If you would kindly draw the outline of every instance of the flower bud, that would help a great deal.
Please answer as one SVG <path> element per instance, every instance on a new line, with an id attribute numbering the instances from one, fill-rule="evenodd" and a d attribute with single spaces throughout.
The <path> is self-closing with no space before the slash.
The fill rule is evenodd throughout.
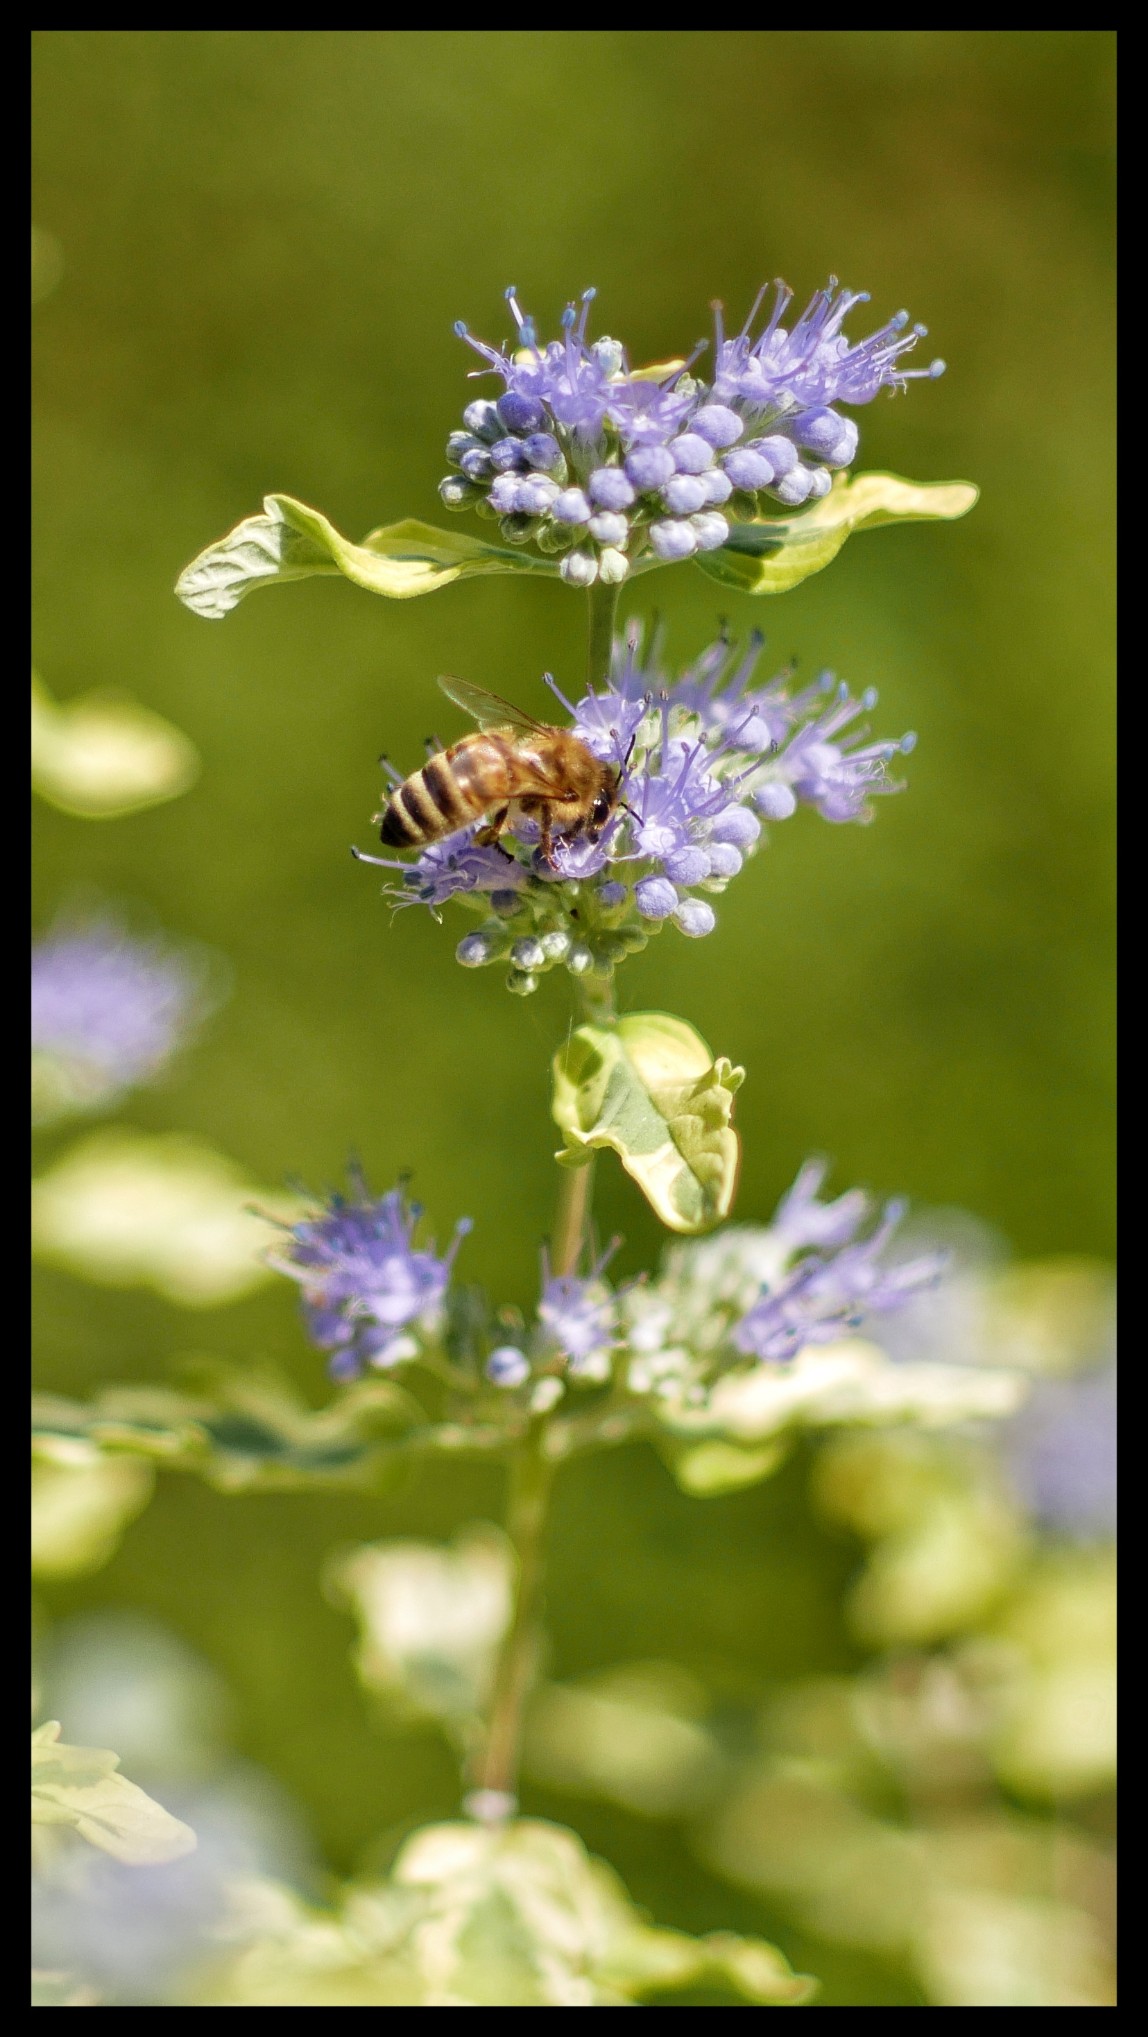
<path id="1" fill-rule="evenodd" d="M 740 850 L 730 843 L 711 842 L 709 850 L 710 873 L 713 878 L 725 880 L 731 878 L 739 873 L 743 864 L 743 858 Z"/>
<path id="2" fill-rule="evenodd" d="M 588 945 L 580 942 L 572 945 L 567 958 L 567 969 L 577 976 L 585 975 L 593 968 L 594 956 Z"/>
<path id="3" fill-rule="evenodd" d="M 629 561 L 623 552 L 614 548 L 606 548 L 600 555 L 598 563 L 599 578 L 605 585 L 619 584 L 626 578 L 630 569 Z"/>
<path id="4" fill-rule="evenodd" d="M 832 478 L 826 467 L 820 466 L 805 470 L 810 474 L 811 483 L 809 499 L 814 501 L 823 498 L 829 494 L 832 486 Z"/>
<path id="5" fill-rule="evenodd" d="M 580 488 L 572 487 L 560 492 L 553 502 L 551 512 L 559 522 L 577 525 L 587 523 L 591 514 L 591 507 L 586 495 Z"/>
<path id="6" fill-rule="evenodd" d="M 462 455 L 471 450 L 481 449 L 475 436 L 471 432 L 455 430 L 448 435 L 446 451 L 448 460 L 457 465 L 461 459 Z"/>
<path id="7" fill-rule="evenodd" d="M 490 936 L 482 932 L 474 932 L 465 936 L 459 943 L 456 949 L 456 960 L 463 966 L 473 968 L 484 966 L 495 960 L 499 944 L 491 940 Z"/>
<path id="8" fill-rule="evenodd" d="M 724 472 L 732 486 L 752 492 L 770 485 L 775 477 L 773 463 L 761 453 L 749 447 L 737 449 L 726 456 L 723 462 Z"/>
<path id="9" fill-rule="evenodd" d="M 538 983 L 537 975 L 513 967 L 508 973 L 506 980 L 506 988 L 513 994 L 524 997 L 531 995 L 536 991 Z"/>
<path id="10" fill-rule="evenodd" d="M 463 412 L 463 421 L 468 430 L 483 438 L 491 438 L 501 435 L 502 427 L 494 401 L 479 399 L 466 406 Z"/>
<path id="11" fill-rule="evenodd" d="M 640 881 L 635 888 L 635 902 L 639 911 L 645 918 L 660 920 L 670 917 L 677 911 L 679 903 L 678 896 L 674 886 L 667 878 L 652 876 Z"/>
<path id="12" fill-rule="evenodd" d="M 609 511 L 600 511 L 590 518 L 589 532 L 600 544 L 618 547 L 624 546 L 629 534 L 629 524 L 623 515 Z"/>
<path id="13" fill-rule="evenodd" d="M 701 938 L 712 932 L 716 923 L 716 917 L 711 907 L 702 900 L 688 899 L 682 902 L 674 917 L 682 933 L 693 938 Z"/>
<path id="14" fill-rule="evenodd" d="M 546 959 L 545 952 L 539 940 L 533 936 L 527 936 L 516 941 L 511 948 L 510 957 L 516 968 L 525 971 L 536 971 L 543 967 Z"/>
<path id="15" fill-rule="evenodd" d="M 522 902 L 517 892 L 513 890 L 499 890 L 489 894 L 489 903 L 492 911 L 503 918 L 512 918 L 521 910 Z"/>
<path id="16" fill-rule="evenodd" d="M 489 491 L 489 501 L 492 507 L 501 514 L 512 514 L 517 510 L 519 501 L 520 479 L 516 474 L 504 473 L 497 476 L 493 482 Z"/>
<path id="17" fill-rule="evenodd" d="M 705 489 L 705 508 L 718 507 L 727 502 L 732 492 L 732 484 L 726 473 L 715 467 L 698 478 Z"/>
<path id="18" fill-rule="evenodd" d="M 691 431 L 683 434 L 671 442 L 669 449 L 677 472 L 697 476 L 713 465 L 714 449 L 707 440 Z"/>
<path id="19" fill-rule="evenodd" d="M 798 464 L 792 472 L 775 483 L 773 492 L 778 500 L 787 506 L 797 507 L 807 500 L 812 490 L 813 478 L 809 470 Z"/>
<path id="20" fill-rule="evenodd" d="M 517 506 L 522 512 L 533 515 L 540 515 L 551 509 L 558 493 L 556 483 L 546 476 L 539 474 L 528 474 L 518 482 Z"/>
<path id="21" fill-rule="evenodd" d="M 530 435 L 521 444 L 527 462 L 531 468 L 549 473 L 555 470 L 563 461 L 562 451 L 556 438 L 548 432 L 538 432 Z"/>
<path id="22" fill-rule="evenodd" d="M 622 469 L 618 467 L 603 467 L 592 472 L 587 483 L 587 489 L 591 502 L 601 510 L 620 511 L 631 506 L 635 498 L 635 487 Z"/>
<path id="23" fill-rule="evenodd" d="M 715 448 L 723 450 L 735 444 L 741 437 L 744 431 L 744 420 L 726 406 L 718 404 L 708 404 L 698 410 L 690 421 L 690 433 L 699 435 Z"/>
<path id="24" fill-rule="evenodd" d="M 666 520 L 651 525 L 649 530 L 650 540 L 655 552 L 663 561 L 672 562 L 691 557 L 697 548 L 697 536 L 688 523 Z"/>
<path id="25" fill-rule="evenodd" d="M 744 851 L 760 838 L 761 826 L 755 815 L 745 805 L 733 804 L 715 818 L 710 827 L 710 843 L 728 843 Z"/>
<path id="26" fill-rule="evenodd" d="M 709 875 L 710 867 L 710 855 L 703 849 L 689 845 L 673 851 L 664 857 L 664 868 L 667 876 L 676 884 L 687 886 L 696 884 Z"/>
<path id="27" fill-rule="evenodd" d="M 504 541 L 514 544 L 524 544 L 528 542 L 533 533 L 532 521 L 529 515 L 523 512 L 501 517 L 499 528 Z"/>
<path id="28" fill-rule="evenodd" d="M 501 1346 L 491 1352 L 486 1362 L 485 1375 L 492 1384 L 507 1389 L 513 1389 L 523 1384 L 530 1375 L 529 1361 L 521 1350 L 513 1346 Z"/>
<path id="29" fill-rule="evenodd" d="M 684 516 L 701 509 L 706 501 L 706 491 L 704 481 L 697 476 L 685 472 L 674 475 L 661 491 L 666 507 L 677 515 Z"/>
<path id="30" fill-rule="evenodd" d="M 475 446 L 463 453 L 459 461 L 460 468 L 469 479 L 477 481 L 489 478 L 493 470 L 489 453 L 481 447 Z"/>
<path id="31" fill-rule="evenodd" d="M 467 507 L 481 496 L 481 489 L 461 475 L 452 475 L 444 478 L 439 485 L 440 497 L 446 507 L 453 510 L 460 510 Z"/>
<path id="32" fill-rule="evenodd" d="M 499 418 L 506 431 L 527 434 L 538 431 L 545 423 L 545 415 L 542 405 L 535 398 L 509 389 L 497 402 L 495 406 Z"/>
<path id="33" fill-rule="evenodd" d="M 492 465 L 496 472 L 504 472 L 521 470 L 525 463 L 522 440 L 511 436 L 499 439 L 489 448 L 489 457 Z"/>
<path id="34" fill-rule="evenodd" d="M 849 465 L 856 453 L 859 437 L 858 427 L 852 419 L 842 417 L 830 408 L 815 408 L 799 414 L 792 425 L 793 435 L 798 445 L 829 465 L 837 468 Z"/>
<path id="35" fill-rule="evenodd" d="M 791 817 L 796 810 L 797 801 L 792 789 L 782 781 L 774 780 L 762 785 L 753 794 L 754 803 L 762 814 L 769 820 L 779 821 Z"/>
<path id="36" fill-rule="evenodd" d="M 624 349 L 621 343 L 611 337 L 603 337 L 592 343 L 589 350 L 595 358 L 605 376 L 613 376 L 620 372 L 624 364 Z"/>
<path id="37" fill-rule="evenodd" d="M 576 527 L 554 522 L 548 519 L 541 526 L 537 533 L 536 541 L 540 550 L 547 554 L 558 554 L 567 550 L 577 542 L 578 532 Z"/>
<path id="38" fill-rule="evenodd" d="M 549 931 L 542 936 L 539 944 L 545 960 L 551 964 L 565 960 L 569 954 L 572 944 L 572 936 L 568 929 L 560 928 Z"/>
<path id="39" fill-rule="evenodd" d="M 636 448 L 628 454 L 625 463 L 626 474 L 638 490 L 651 491 L 663 486 L 671 477 L 675 470 L 673 457 L 665 447 L 649 446 Z"/>
<path id="40" fill-rule="evenodd" d="M 725 544 L 729 536 L 729 525 L 727 519 L 718 512 L 708 512 L 692 516 L 690 522 L 696 536 L 698 549 L 702 551 L 716 550 Z"/>
<path id="41" fill-rule="evenodd" d="M 590 554 L 583 550 L 573 551 L 563 559 L 560 569 L 561 576 L 568 584 L 587 587 L 593 584 L 598 577 L 599 570 L 598 563 Z"/>
<path id="42" fill-rule="evenodd" d="M 769 461 L 775 477 L 782 477 L 792 472 L 798 463 L 798 451 L 790 438 L 776 434 L 756 439 L 751 442 L 748 450 L 753 450 Z"/>

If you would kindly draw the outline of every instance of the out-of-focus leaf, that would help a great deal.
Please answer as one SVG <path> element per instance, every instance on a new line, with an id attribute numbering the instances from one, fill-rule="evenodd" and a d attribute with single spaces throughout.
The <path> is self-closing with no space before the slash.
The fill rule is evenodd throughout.
<path id="1" fill-rule="evenodd" d="M 195 1849 L 195 1833 L 118 1772 L 118 1757 L 111 1751 L 73 1746 L 60 1742 L 60 1724 L 53 1721 L 40 1726 L 32 1735 L 32 1823 L 71 1826 L 97 1848 L 128 1864 L 144 1865 L 173 1860 Z"/>
<path id="2" fill-rule="evenodd" d="M 130 1458 L 98 1457 L 89 1462 L 73 1464 L 47 1461 L 32 1464 L 32 1568 L 35 1575 L 50 1577 L 74 1576 L 98 1570 L 112 1557 L 128 1524 L 147 1506 L 155 1481 L 150 1465 Z"/>
<path id="3" fill-rule="evenodd" d="M 236 1930 L 241 1948 L 196 2006 L 623 2006 L 645 1996 L 711 1983 L 749 2001 L 781 2005 L 805 2000 L 814 1984 L 793 1972 L 772 1945 L 722 1934 L 701 1940 L 647 1925 L 610 1869 L 591 1859 L 575 1834 L 540 1820 L 519 1820 L 497 1828 L 459 1822 L 423 1828 L 406 1842 L 385 1885 L 350 1887 L 338 1912 L 319 1914 L 282 1890 L 259 1883 L 250 1888 Z"/>
<path id="4" fill-rule="evenodd" d="M 723 1057 L 716 1061 L 700 1036 L 683 1021 L 662 1013 L 637 1013 L 621 1018 L 616 1027 L 580 1026 L 555 1058 L 552 1113 L 567 1143 L 559 1159 L 569 1165 L 585 1164 L 597 1148 L 612 1147 L 663 1223 L 680 1234 L 708 1230 L 729 1213 L 735 1191 L 739 1161 L 739 1142 L 730 1122 L 733 1096 L 745 1073 Z"/>
<path id="5" fill-rule="evenodd" d="M 33 1969 L 31 1977 L 31 2006 L 99 2006 L 99 1996 L 96 1990 L 78 1983 L 73 1975 L 61 1972 Z"/>
<path id="6" fill-rule="evenodd" d="M 126 816 L 179 796 L 195 782 L 200 768 L 198 753 L 189 739 L 176 727 L 126 695 L 96 691 L 62 705 L 54 701 L 34 674 L 32 682 L 32 788 L 61 811 L 82 818 L 102 819 Z"/>
<path id="7" fill-rule="evenodd" d="M 828 495 L 812 507 L 789 516 L 732 525 L 728 542 L 718 550 L 696 554 L 696 563 L 710 576 L 744 593 L 761 594 L 784 592 L 829 564 L 854 532 L 888 523 L 938 519 L 953 520 L 966 514 L 978 500 L 978 489 L 966 482 L 916 484 L 890 474 L 864 473 L 853 477 L 839 475 Z"/>
<path id="8" fill-rule="evenodd" d="M 684 1445 L 668 1442 L 662 1452 L 678 1485 L 691 1496 L 708 1497 L 742 1489 L 760 1482 L 774 1473 L 785 1461 L 788 1454 L 788 1442 L 780 1437 L 753 1449 L 717 1438 L 709 1441 Z"/>
<path id="9" fill-rule="evenodd" d="M 233 1301 L 274 1276 L 264 1256 L 272 1232 L 252 1207 L 285 1221 L 303 1213 L 299 1199 L 257 1187 L 236 1164 L 201 1141 L 174 1134 L 155 1136 L 120 1128 L 101 1130 L 71 1148 L 32 1189 L 32 1239 L 35 1254 L 87 1279 L 109 1286 L 151 1286 L 168 1300 L 188 1308 L 215 1307 Z"/>
<path id="10" fill-rule="evenodd" d="M 992 1630 L 1002 1652 L 989 1662 L 996 1718 L 991 1738 L 992 1762 L 1006 1787 L 1022 1796 L 1055 1803 L 1110 1787 L 1116 1772 L 1116 1569 L 1114 1548 L 1048 1552 L 1040 1557 L 1012 1600 L 999 1614 Z"/>
<path id="11" fill-rule="evenodd" d="M 874 1544 L 847 1602 L 850 1621 L 858 1635 L 872 1645 L 925 1646 L 967 1631 L 992 1611 L 1015 1579 L 1029 1546 L 1024 1520 L 1002 1486 L 981 1477 L 938 1438 L 902 1431 L 854 1433 L 837 1436 L 818 1460 L 814 1490 L 820 1510 L 865 1536 Z"/>
<path id="12" fill-rule="evenodd" d="M 625 1664 L 574 1683 L 543 1685 L 534 1695 L 529 1709 L 524 1758 L 528 1774 L 544 1785 L 621 1804 L 625 1809 L 650 1818 L 692 1816 L 711 1799 L 726 1778 L 726 1766 L 706 1725 L 707 1695 L 674 1663 Z"/>
<path id="13" fill-rule="evenodd" d="M 359 545 L 347 540 L 321 513 L 286 495 L 268 495 L 261 514 L 250 517 L 195 558 L 178 577 L 175 591 L 184 604 L 202 617 L 219 620 L 255 587 L 320 575 L 342 575 L 369 592 L 402 599 L 433 591 L 463 577 L 520 572 L 556 576 L 558 564 L 525 551 L 495 546 L 475 538 L 409 519 L 371 531 Z"/>
<path id="14" fill-rule="evenodd" d="M 42 1460 L 57 1464 L 90 1464 L 127 1455 L 197 1473 L 222 1491 L 289 1490 L 339 1486 L 375 1488 L 397 1470 L 422 1418 L 416 1403 L 395 1382 L 372 1376 L 344 1390 L 324 1410 L 310 1410 L 290 1390 L 276 1381 L 213 1367 L 208 1392 L 198 1396 L 152 1387 L 111 1389 L 88 1406 L 45 1395 L 33 1402 L 33 1445 Z"/>
<path id="15" fill-rule="evenodd" d="M 832 1426 L 847 1423 L 878 1425 L 905 1423 L 931 1428 L 1012 1413 L 1028 1390 L 1027 1380 L 1017 1374 L 940 1364 L 895 1364 L 876 1346 L 861 1339 L 846 1339 L 839 1343 L 805 1347 L 785 1369 L 760 1365 L 730 1373 L 718 1381 L 703 1406 L 662 1398 L 656 1405 L 657 1420 L 672 1434 L 685 1439 L 721 1438 L 742 1447 L 758 1445 L 789 1428 Z"/>
<path id="16" fill-rule="evenodd" d="M 746 1776 L 698 1836 L 698 1851 L 710 1870 L 788 1910 L 804 1928 L 837 1943 L 909 1962 L 933 2006 L 1054 2007 L 1113 2006 L 1113 1976 L 1100 1931 L 1079 1898 L 1103 1899 L 1104 1858 L 1062 1825 L 993 1810 L 971 1815 L 963 1809 L 915 1830 L 871 1814 L 832 1782 L 833 1765 L 809 1760 L 767 1760 Z"/>
<path id="17" fill-rule="evenodd" d="M 34 224 L 31 229 L 31 294 L 33 306 L 52 293 L 61 281 L 64 265 L 63 250 L 57 237 Z"/>
<path id="18" fill-rule="evenodd" d="M 434 1718 L 465 1731 L 480 1716 L 489 1693 L 497 1651 L 512 1610 L 513 1554 L 503 1534 L 481 1522 L 459 1532 L 450 1548 L 404 1540 L 359 1546 L 335 1558 L 328 1571 L 328 1588 L 335 1601 L 350 1604 L 361 1629 L 355 1665 L 365 1687 L 407 1716 Z"/>

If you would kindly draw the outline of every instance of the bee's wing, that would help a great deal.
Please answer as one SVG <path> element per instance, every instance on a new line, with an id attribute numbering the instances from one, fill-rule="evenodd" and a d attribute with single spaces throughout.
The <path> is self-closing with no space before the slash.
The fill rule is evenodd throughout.
<path id="1" fill-rule="evenodd" d="M 501 697 L 466 681 L 443 675 L 438 682 L 442 691 L 472 719 L 480 729 L 487 729 L 511 727 L 523 732 L 536 734 L 545 730 L 544 725 Z"/>

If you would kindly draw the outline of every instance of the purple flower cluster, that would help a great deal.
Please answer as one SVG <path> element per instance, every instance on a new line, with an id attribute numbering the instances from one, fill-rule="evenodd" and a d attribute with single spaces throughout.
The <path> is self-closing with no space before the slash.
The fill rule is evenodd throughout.
<path id="1" fill-rule="evenodd" d="M 619 341 L 586 339 L 592 289 L 562 314 L 562 338 L 540 345 L 533 320 L 522 313 L 513 288 L 506 293 L 517 334 L 510 353 L 473 338 L 460 321 L 458 331 L 506 385 L 500 398 L 472 401 L 446 449 L 452 472 L 440 485 L 445 505 L 497 517 L 503 539 L 561 555 L 561 576 L 574 585 L 621 582 L 638 561 L 672 563 L 725 544 L 731 521 L 759 515 L 764 499 L 792 509 L 829 493 L 833 472 L 851 464 L 858 446 L 857 426 L 833 406 L 868 403 L 882 387 L 903 388 L 910 379 L 942 373 L 943 362 L 910 374 L 897 363 L 926 331 L 901 312 L 868 338 L 851 345 L 841 331 L 846 316 L 866 295 L 839 290 L 833 278 L 790 329 L 780 323 L 793 293 L 778 283 L 773 311 L 762 334 L 750 338 L 763 290 L 739 335 L 726 340 L 720 307 L 716 308 L 713 377 L 709 383 L 689 373 L 694 360 L 633 372 Z"/>
<path id="2" fill-rule="evenodd" d="M 135 937 L 110 915 L 81 922 L 60 922 L 32 951 L 32 1049 L 38 1060 L 53 1067 L 74 1106 L 98 1107 L 116 1100 L 125 1090 L 156 1078 L 202 1017 L 206 1005 L 204 969 L 197 959 L 160 939 Z"/>
<path id="3" fill-rule="evenodd" d="M 609 683 L 572 703 L 548 680 L 580 738 L 620 773 L 622 799 L 610 824 L 596 840 L 556 841 L 554 867 L 541 860 L 535 822 L 515 819 L 498 849 L 476 843 L 476 828 L 462 830 L 407 862 L 394 858 L 366 858 L 398 873 L 389 894 L 402 904 L 421 902 L 436 912 L 450 896 L 490 909 L 490 918 L 458 944 L 458 959 L 465 967 L 508 962 L 510 988 L 527 994 L 546 971 L 560 964 L 575 974 L 606 974 L 668 921 L 690 937 L 703 937 L 716 925 L 712 898 L 721 892 L 760 845 L 763 821 L 782 821 L 804 804 L 833 822 L 867 821 L 872 797 L 901 789 L 887 773 L 891 758 L 912 748 L 915 737 L 869 742 L 857 719 L 876 704 L 872 689 L 856 700 L 828 674 L 795 691 L 789 674 L 754 683 L 764 640 L 755 633 L 742 651 L 720 639 L 675 679 L 664 672 L 657 642 L 646 652 L 636 626 L 615 642 Z"/>
<path id="4" fill-rule="evenodd" d="M 341 1382 L 356 1377 L 365 1366 L 387 1369 L 417 1354 L 418 1346 L 409 1329 L 436 1325 L 460 1242 L 472 1227 L 470 1219 L 460 1219 L 445 1255 L 437 1256 L 434 1246 L 415 1246 L 414 1236 L 422 1212 L 399 1188 L 372 1198 L 360 1173 L 353 1174 L 351 1199 L 332 1193 L 322 1214 L 290 1227 L 290 1243 L 274 1256 L 272 1264 L 300 1284 L 307 1328 L 315 1344 L 331 1352 L 330 1373 Z"/>
<path id="5" fill-rule="evenodd" d="M 770 1364 L 791 1361 L 804 1346 L 831 1341 L 863 1323 L 867 1317 L 898 1309 L 938 1279 L 947 1261 L 942 1251 L 897 1264 L 882 1263 L 882 1256 L 906 1211 L 903 1201 L 889 1201 L 868 1237 L 857 1236 L 872 1211 L 869 1197 L 854 1189 L 831 1203 L 821 1203 L 816 1196 L 826 1170 L 823 1162 L 809 1162 L 776 1212 L 773 1228 L 795 1256 L 776 1280 L 765 1285 L 758 1299 L 733 1328 L 730 1341 L 739 1352 Z"/>

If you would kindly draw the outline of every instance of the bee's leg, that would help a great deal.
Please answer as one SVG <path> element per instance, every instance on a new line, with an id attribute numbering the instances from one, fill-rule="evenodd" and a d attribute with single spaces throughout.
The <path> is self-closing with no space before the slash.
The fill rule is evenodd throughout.
<path id="1" fill-rule="evenodd" d="M 540 844 L 543 857 L 551 870 L 556 868 L 552 830 L 551 810 L 547 804 L 541 804 L 539 810 Z"/>
<path id="2" fill-rule="evenodd" d="M 485 846 L 498 844 L 500 835 L 507 822 L 509 814 L 509 805 L 504 805 L 493 813 L 486 824 L 476 833 L 475 840 L 477 844 Z"/>

